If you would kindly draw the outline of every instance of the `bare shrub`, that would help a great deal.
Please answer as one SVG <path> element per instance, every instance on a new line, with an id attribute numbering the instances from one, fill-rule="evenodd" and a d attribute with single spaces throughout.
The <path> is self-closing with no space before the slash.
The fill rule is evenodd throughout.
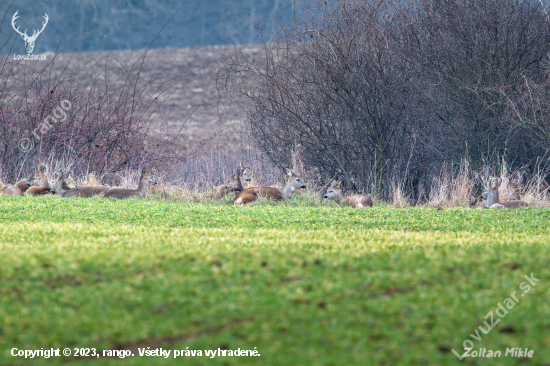
<path id="1" fill-rule="evenodd" d="M 406 112 L 410 89 L 406 83 L 405 69 L 399 58 L 393 57 L 391 27 L 396 20 L 390 5 L 381 1 L 342 1 L 333 9 L 321 3 L 296 25 L 285 29 L 274 43 L 264 44 L 267 60 L 257 60 L 251 55 L 237 54 L 226 62 L 220 73 L 226 89 L 252 99 L 254 105 L 247 113 L 248 131 L 261 150 L 277 165 L 288 164 L 296 147 L 300 146 L 303 158 L 309 169 L 315 169 L 326 179 L 338 171 L 343 175 L 348 186 L 378 192 L 386 185 L 388 169 L 401 154 L 409 155 L 403 140 L 413 125 Z M 243 72 L 255 78 L 259 86 L 253 91 L 248 90 L 247 85 L 238 81 Z"/>
<path id="2" fill-rule="evenodd" d="M 178 150 L 183 136 L 179 132 L 172 135 L 160 135 L 151 128 L 152 121 L 160 112 L 161 102 L 174 88 L 181 87 L 177 79 L 165 79 L 157 73 L 146 80 L 139 79 L 146 60 L 149 67 L 154 67 L 154 60 L 147 60 L 147 50 L 132 65 L 123 65 L 110 55 L 98 59 L 93 56 L 82 64 L 68 61 L 63 72 L 59 74 L 54 66 L 61 54 L 48 54 L 49 61 L 22 61 L 4 57 L 0 58 L 1 89 L 0 118 L 0 164 L 7 180 L 14 181 L 35 171 L 39 164 L 48 164 L 55 170 L 70 171 L 80 177 L 94 171 L 101 180 L 111 181 L 110 175 L 127 168 L 137 169 L 142 166 L 157 166 L 179 158 Z"/>
<path id="3" fill-rule="evenodd" d="M 414 201 L 440 202 L 445 205 L 468 206 L 472 188 L 467 185 L 467 176 L 460 169 L 463 159 L 468 161 L 468 169 L 478 171 L 488 164 L 498 168 L 505 157 L 515 168 L 523 167 L 529 176 L 548 150 L 547 81 L 550 24 L 540 2 L 507 0 L 425 0 L 406 2 L 392 2 L 380 0 L 343 0 L 336 4 L 314 3 L 300 19 L 293 20 L 271 43 L 264 42 L 265 58 L 238 52 L 224 63 L 218 74 L 222 91 L 251 101 L 252 106 L 247 112 L 246 125 L 253 142 L 277 165 L 288 163 L 296 146 L 303 147 L 302 157 L 306 168 L 326 181 L 337 172 L 343 174 L 349 187 L 392 200 L 397 188 Z M 438 187 L 441 191 L 431 193 L 431 187 Z"/>

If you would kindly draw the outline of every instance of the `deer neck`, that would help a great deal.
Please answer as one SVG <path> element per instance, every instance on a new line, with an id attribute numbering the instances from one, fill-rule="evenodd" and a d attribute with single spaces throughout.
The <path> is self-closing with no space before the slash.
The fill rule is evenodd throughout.
<path id="1" fill-rule="evenodd" d="M 330 199 L 334 200 L 337 204 L 341 205 L 339 204 L 341 204 L 345 201 L 344 196 L 340 193 L 339 193 Z"/>
<path id="2" fill-rule="evenodd" d="M 284 188 L 281 191 L 285 198 L 289 198 L 292 197 L 292 196 L 296 190 L 295 187 L 292 186 L 292 179 L 289 179 L 286 184 Z"/>
<path id="3" fill-rule="evenodd" d="M 70 190 L 70 189 L 64 180 L 60 181 L 57 181 L 57 188 L 56 190 L 58 195 L 60 196 L 64 194 L 66 192 Z"/>
<path id="4" fill-rule="evenodd" d="M 44 176 L 44 178 L 43 176 L 39 182 L 39 186 L 42 187 L 49 187 L 49 183 L 47 177 L 48 176 Z"/>
<path id="5" fill-rule="evenodd" d="M 243 186 L 240 178 L 238 179 L 234 179 L 233 182 L 233 187 L 231 189 L 243 190 Z"/>
<path id="6" fill-rule="evenodd" d="M 500 204 L 500 202 L 498 192 L 498 187 L 496 190 L 492 191 L 488 194 L 487 201 L 487 207 L 491 207 L 494 204 Z"/>
<path id="7" fill-rule="evenodd" d="M 147 194 L 149 184 L 147 180 L 148 179 L 140 179 L 140 182 L 139 182 L 137 191 L 139 192 L 140 196 L 145 197 Z"/>

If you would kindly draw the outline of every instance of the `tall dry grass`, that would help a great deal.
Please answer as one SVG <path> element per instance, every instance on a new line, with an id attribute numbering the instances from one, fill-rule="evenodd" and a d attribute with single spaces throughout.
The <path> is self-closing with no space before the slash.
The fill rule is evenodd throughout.
<path id="1" fill-rule="evenodd" d="M 456 172 L 448 166 L 444 167 L 438 176 L 433 178 L 430 189 L 425 202 L 418 202 L 429 207 L 449 208 L 456 207 L 472 208 L 479 207 L 486 207 L 486 203 L 480 201 L 480 194 L 487 189 L 491 178 L 502 178 L 502 183 L 499 189 L 499 197 L 502 202 L 513 200 L 523 200 L 534 208 L 550 207 L 550 196 L 549 191 L 550 187 L 547 182 L 548 172 L 543 169 L 529 176 L 524 168 L 510 169 L 506 163 L 502 162 L 499 170 L 495 172 L 488 166 L 483 167 L 480 172 L 472 170 L 468 162 L 464 160 Z"/>
<path id="2" fill-rule="evenodd" d="M 549 176 L 548 169 L 541 168 L 529 176 L 526 169 L 511 169 L 504 161 L 496 171 L 487 165 L 478 171 L 472 169 L 465 159 L 458 167 L 446 166 L 414 196 L 411 192 L 407 192 L 396 178 L 389 200 L 385 202 L 378 197 L 373 197 L 377 202 L 400 208 L 405 208 L 419 205 L 434 208 L 476 208 L 486 206 L 480 200 L 480 195 L 487 187 L 491 178 L 502 178 L 502 183 L 499 189 L 499 195 L 502 202 L 515 199 L 522 199 L 534 208 L 543 208 L 550 207 L 550 187 L 547 181 Z M 281 188 L 284 184 L 285 178 L 282 168 L 272 165 L 262 154 L 249 150 L 242 151 L 214 152 L 191 156 L 187 159 L 169 166 L 163 165 L 150 170 L 158 184 L 150 187 L 149 196 L 157 199 L 176 200 L 192 202 L 204 201 L 208 192 L 214 187 L 227 182 L 229 178 L 239 167 L 241 163 L 252 168 L 255 174 L 254 184 Z M 98 174 L 92 170 L 82 174 L 82 169 L 78 168 L 70 156 L 61 155 L 58 160 L 52 154 L 48 160 L 39 162 L 46 167 L 50 182 L 54 179 L 57 173 L 63 172 L 70 187 L 84 186 L 101 184 L 129 188 L 137 188 L 140 174 L 139 169 L 128 168 L 112 173 Z M 315 172 L 311 172 L 301 161 L 299 150 L 292 154 L 293 160 L 290 167 L 302 176 L 308 188 L 305 192 L 296 192 L 307 197 L 306 201 L 314 205 L 330 205 L 321 198 L 328 185 L 318 180 Z M 0 182 L 14 183 L 0 176 Z"/>

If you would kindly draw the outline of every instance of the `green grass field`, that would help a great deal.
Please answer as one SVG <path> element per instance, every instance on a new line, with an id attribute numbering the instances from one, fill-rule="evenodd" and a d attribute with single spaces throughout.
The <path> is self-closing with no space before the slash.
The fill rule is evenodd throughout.
<path id="1" fill-rule="evenodd" d="M 234 206 L 219 202 L 207 204 L 146 200 L 63 199 L 55 197 L 0 197 L 0 365 L 188 365 L 550 365 L 550 210 L 482 210 L 410 208 L 400 209 L 381 207 L 361 210 L 333 206 L 313 206 L 299 197 L 289 203 Z M 94 348 L 101 356 L 104 350 L 128 350 L 136 355 L 130 358 L 65 356 L 28 359 L 10 356 L 13 348 L 30 350 L 56 348 Z M 487 335 L 478 330 L 480 341 L 470 337 L 492 311 L 515 291 L 518 301 Z M 471 339 L 475 349 L 502 350 L 501 358 L 465 358 L 460 362 L 450 349 L 463 353 L 464 340 Z M 260 357 L 205 356 L 205 350 L 258 350 Z M 506 347 L 534 350 L 533 358 L 505 357 Z M 169 357 L 139 357 L 139 348 L 172 350 Z M 522 298 L 520 286 L 532 272 L 539 281 Z M 203 356 L 173 357 L 175 350 L 202 350 Z"/>

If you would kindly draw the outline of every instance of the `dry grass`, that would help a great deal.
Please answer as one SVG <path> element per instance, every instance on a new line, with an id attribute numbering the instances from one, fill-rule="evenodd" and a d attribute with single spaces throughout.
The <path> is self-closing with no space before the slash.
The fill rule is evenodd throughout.
<path id="1" fill-rule="evenodd" d="M 404 193 L 402 189 L 400 184 L 396 184 L 393 189 L 392 192 L 392 205 L 397 208 L 406 208 L 411 206 L 410 200 L 409 199 Z"/>
<path id="2" fill-rule="evenodd" d="M 468 162 L 464 161 L 461 166 L 457 175 L 453 175 L 452 171 L 444 168 L 439 176 L 432 183 L 426 206 L 430 207 L 446 208 L 455 207 L 471 207 L 474 196 L 474 189 L 477 177 L 475 173 L 470 170 Z"/>
<path id="3" fill-rule="evenodd" d="M 550 187 L 544 178 L 548 175 L 542 170 L 529 178 L 523 169 L 511 170 L 503 163 L 498 174 L 490 174 L 491 170 L 487 167 L 478 172 L 472 170 L 465 160 L 454 174 L 450 167 L 443 169 L 440 175 L 432 181 L 428 192 L 415 204 L 439 209 L 459 207 L 466 208 L 475 208 L 486 207 L 479 197 L 487 187 L 491 178 L 502 178 L 502 183 L 499 189 L 499 195 L 502 202 L 515 199 L 525 200 L 532 208 L 550 208 Z M 230 204 L 233 197 L 225 197 L 220 200 L 208 200 L 207 195 L 211 188 L 216 186 L 212 180 L 206 184 L 199 184 L 195 181 L 173 180 L 171 174 L 162 174 L 153 170 L 152 174 L 158 184 L 150 186 L 148 197 L 155 199 L 191 202 L 209 201 L 215 204 Z M 97 185 L 101 184 L 135 189 L 138 185 L 140 173 L 138 169 L 126 169 L 108 176 L 99 177 L 93 172 L 79 178 L 66 173 L 66 181 L 70 187 Z M 292 200 L 298 200 L 305 204 L 316 206 L 331 205 L 321 198 L 325 187 L 318 185 L 314 178 L 309 181 L 305 180 L 307 186 L 307 190 L 298 190 Z M 277 173 L 265 163 L 252 162 L 261 185 L 283 188 L 285 176 L 281 173 Z M 390 202 L 377 200 L 377 204 L 386 204 L 398 208 L 405 208 L 413 206 L 415 201 L 398 183 L 393 186 Z M 307 177 L 308 172 L 299 159 L 299 153 L 293 154 L 294 170 Z M 51 182 L 57 173 L 65 170 L 55 170 L 56 163 L 45 164 Z M 232 173 L 234 169 L 226 169 L 226 178 L 220 177 L 220 182 L 224 182 Z M 193 169 L 200 170 L 200 165 L 195 165 Z"/>
<path id="4" fill-rule="evenodd" d="M 526 179 L 525 169 L 510 170 L 504 161 L 501 165 L 500 172 L 494 175 L 490 174 L 491 169 L 485 166 L 480 173 L 471 170 L 467 161 L 463 161 L 456 176 L 451 169 L 444 169 L 438 178 L 433 180 L 426 204 L 429 207 L 447 208 L 456 207 L 471 208 L 486 207 L 486 202 L 480 202 L 479 196 L 487 187 L 491 178 L 502 178 L 502 183 L 499 189 L 499 195 L 501 202 L 512 200 L 523 200 L 534 208 L 550 207 L 550 200 L 549 187 L 545 180 L 546 174 L 540 172 Z"/>

